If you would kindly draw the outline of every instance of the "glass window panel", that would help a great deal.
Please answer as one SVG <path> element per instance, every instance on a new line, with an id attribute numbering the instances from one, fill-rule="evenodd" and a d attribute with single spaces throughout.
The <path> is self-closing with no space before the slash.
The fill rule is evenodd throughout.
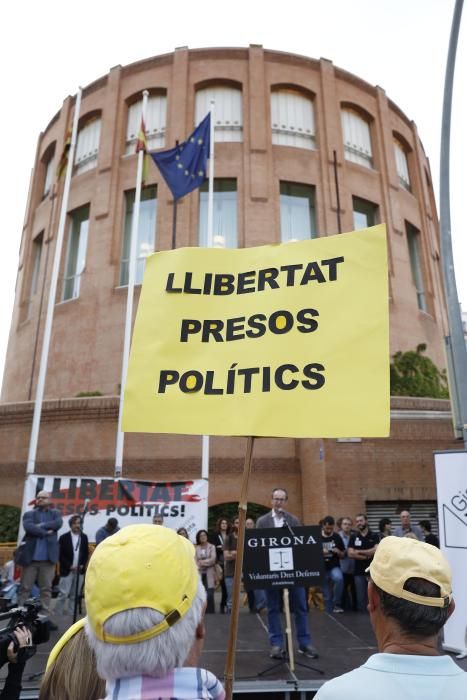
<path id="1" fill-rule="evenodd" d="M 341 112 L 341 117 L 344 145 L 345 157 L 346 159 L 369 168 L 373 167 L 370 125 L 361 115 L 354 110 L 350 109 L 343 109 Z"/>
<path id="2" fill-rule="evenodd" d="M 148 99 L 145 121 L 148 150 L 156 150 L 165 147 L 166 116 L 167 100 L 166 95 L 151 95 Z M 126 140 L 126 153 L 134 153 L 141 122 L 142 99 L 129 106 L 128 112 L 128 116 Z"/>
<path id="3" fill-rule="evenodd" d="M 313 104 L 312 100 L 308 97 L 295 90 L 288 89 L 274 90 L 271 95 L 272 144 L 311 149 L 315 148 L 315 130 Z"/>
<path id="4" fill-rule="evenodd" d="M 32 268 L 28 306 L 27 317 L 30 317 L 32 301 L 38 290 L 39 282 L 40 263 L 41 263 L 43 244 L 43 233 L 41 233 L 33 240 L 32 251 Z"/>
<path id="5" fill-rule="evenodd" d="M 41 233 L 34 239 L 33 244 L 33 267 L 31 281 L 31 296 L 33 296 L 37 293 L 39 276 L 40 264 L 42 255 L 43 239 L 43 234 Z"/>
<path id="6" fill-rule="evenodd" d="M 421 260 L 420 243 L 420 232 L 413 226 L 410 223 L 406 222 L 406 231 L 409 254 L 412 275 L 412 279 L 416 289 L 417 299 L 417 303 L 420 310 L 426 312 L 427 308 Z"/>
<path id="7" fill-rule="evenodd" d="M 87 205 L 75 211 L 70 216 L 71 220 L 66 259 L 62 301 L 79 297 L 81 277 L 85 267 L 89 224 L 89 206 Z"/>
<path id="8" fill-rule="evenodd" d="M 100 136 L 101 121 L 100 117 L 91 119 L 82 126 L 78 133 L 74 163 L 75 165 L 75 173 L 81 173 L 96 167 Z"/>
<path id="9" fill-rule="evenodd" d="M 45 172 L 44 185 L 43 196 L 45 197 L 50 191 L 52 185 L 53 179 L 53 169 L 54 157 L 50 157 L 45 166 Z"/>
<path id="10" fill-rule="evenodd" d="M 280 189 L 281 238 L 282 242 L 288 242 L 313 238 L 316 237 L 315 209 L 314 186 L 288 182 L 280 182 Z"/>
<path id="11" fill-rule="evenodd" d="M 353 215 L 354 229 L 356 230 L 375 226 L 378 222 L 378 206 L 375 204 L 366 200 L 356 197 L 352 197 L 353 209 Z"/>
<path id="12" fill-rule="evenodd" d="M 236 248 L 238 244 L 237 239 L 237 188 L 235 179 L 223 179 L 217 178 L 214 180 L 213 223 L 213 247 L 224 248 Z M 200 189 L 199 235 L 199 245 L 206 248 L 208 244 L 207 220 L 208 200 L 208 182 L 205 182 Z"/>
<path id="13" fill-rule="evenodd" d="M 210 110 L 210 101 L 214 99 L 214 137 L 216 142 L 230 142 L 234 141 L 239 142 L 243 140 L 242 132 L 243 128 L 242 99 L 242 93 L 240 89 L 232 86 L 222 85 L 214 85 L 196 91 L 195 120 L 195 126 L 201 122 Z"/>
<path id="14" fill-rule="evenodd" d="M 136 258 L 135 284 L 141 284 L 143 280 L 146 257 L 154 251 L 155 245 L 157 210 L 157 190 L 155 186 L 143 188 L 141 194 L 138 229 L 138 236 Z M 120 286 L 127 286 L 129 277 L 129 265 L 131 234 L 135 195 L 135 190 L 125 192 L 125 216 L 120 275 Z"/>
<path id="15" fill-rule="evenodd" d="M 394 139 L 394 144 L 396 165 L 399 182 L 406 190 L 410 191 L 411 189 L 409 171 L 408 164 L 407 151 L 403 146 L 398 139 Z"/>

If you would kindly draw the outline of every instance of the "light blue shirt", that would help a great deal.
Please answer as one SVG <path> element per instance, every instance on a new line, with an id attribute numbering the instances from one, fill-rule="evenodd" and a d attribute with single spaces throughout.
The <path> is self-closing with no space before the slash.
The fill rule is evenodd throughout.
<path id="1" fill-rule="evenodd" d="M 348 700 L 354 698 L 361 700 L 459 700 L 467 698 L 467 674 L 449 656 L 426 656 L 379 653 L 371 656 L 364 665 L 350 672 L 326 682 L 317 693 L 314 700 Z"/>
<path id="2" fill-rule="evenodd" d="M 46 536 L 42 538 L 40 537 L 37 538 L 34 550 L 33 561 L 48 561 L 49 558 L 47 537 Z M 40 523 L 45 523 L 49 518 L 46 511 L 38 510 L 38 519 Z M 45 533 L 47 528 L 43 527 Z"/>
<path id="3" fill-rule="evenodd" d="M 344 543 L 346 549 L 346 553 L 343 559 L 340 560 L 340 564 L 342 572 L 346 574 L 354 574 L 355 566 L 355 560 L 350 558 L 347 552 L 351 534 L 347 535 L 341 530 L 338 533 Z"/>

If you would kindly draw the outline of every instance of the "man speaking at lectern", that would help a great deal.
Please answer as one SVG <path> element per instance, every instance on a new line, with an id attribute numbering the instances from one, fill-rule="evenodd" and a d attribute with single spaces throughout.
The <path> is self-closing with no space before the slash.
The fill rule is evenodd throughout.
<path id="1" fill-rule="evenodd" d="M 309 624 L 306 592 L 305 588 L 297 587 L 291 587 L 289 591 L 292 608 L 295 620 L 295 628 L 298 645 L 298 653 L 310 658 L 318 658 L 318 653 L 312 645 Z M 281 597 L 282 591 L 269 589 L 266 592 L 267 598 L 269 639 L 271 646 L 270 657 L 276 659 L 283 659 L 285 654 L 284 636 L 280 617 Z M 257 519 L 256 528 L 292 528 L 301 526 L 299 519 L 284 509 L 288 499 L 287 491 L 282 488 L 275 488 L 272 492 L 272 511 Z"/>

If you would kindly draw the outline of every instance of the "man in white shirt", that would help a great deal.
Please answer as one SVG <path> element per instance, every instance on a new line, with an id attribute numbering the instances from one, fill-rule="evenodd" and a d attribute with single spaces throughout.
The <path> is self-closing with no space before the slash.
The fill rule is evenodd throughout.
<path id="1" fill-rule="evenodd" d="M 81 519 L 79 515 L 74 515 L 69 518 L 69 523 L 70 531 L 62 535 L 59 539 L 59 559 L 60 569 L 59 594 L 56 601 L 55 610 L 56 614 L 61 615 L 64 613 L 64 606 L 68 601 L 74 601 L 76 594 L 80 595 L 82 587 L 85 567 L 89 557 L 88 537 L 81 530 Z M 74 610 L 71 604 L 68 609 L 69 614 Z"/>
<path id="2" fill-rule="evenodd" d="M 370 575 L 368 586 L 368 608 L 372 625 L 378 642 L 379 653 L 372 655 L 361 667 L 325 683 L 315 696 L 316 700 L 347 700 L 356 696 L 361 700 L 430 700 L 467 698 L 467 675 L 449 656 L 441 656 L 438 649 L 438 634 L 454 610 L 450 567 L 444 556 L 437 548 L 414 539 L 389 536 L 382 540 L 367 571 Z"/>

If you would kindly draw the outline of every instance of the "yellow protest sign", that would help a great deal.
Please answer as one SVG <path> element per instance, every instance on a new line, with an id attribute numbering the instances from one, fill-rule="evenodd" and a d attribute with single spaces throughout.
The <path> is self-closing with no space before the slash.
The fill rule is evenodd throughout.
<path id="1" fill-rule="evenodd" d="M 148 258 L 135 326 L 124 401 L 123 430 L 129 432 L 308 437 L 388 436 L 389 430 L 389 351 L 387 262 L 385 225 L 307 241 L 234 250 L 189 248 L 157 253 Z"/>

